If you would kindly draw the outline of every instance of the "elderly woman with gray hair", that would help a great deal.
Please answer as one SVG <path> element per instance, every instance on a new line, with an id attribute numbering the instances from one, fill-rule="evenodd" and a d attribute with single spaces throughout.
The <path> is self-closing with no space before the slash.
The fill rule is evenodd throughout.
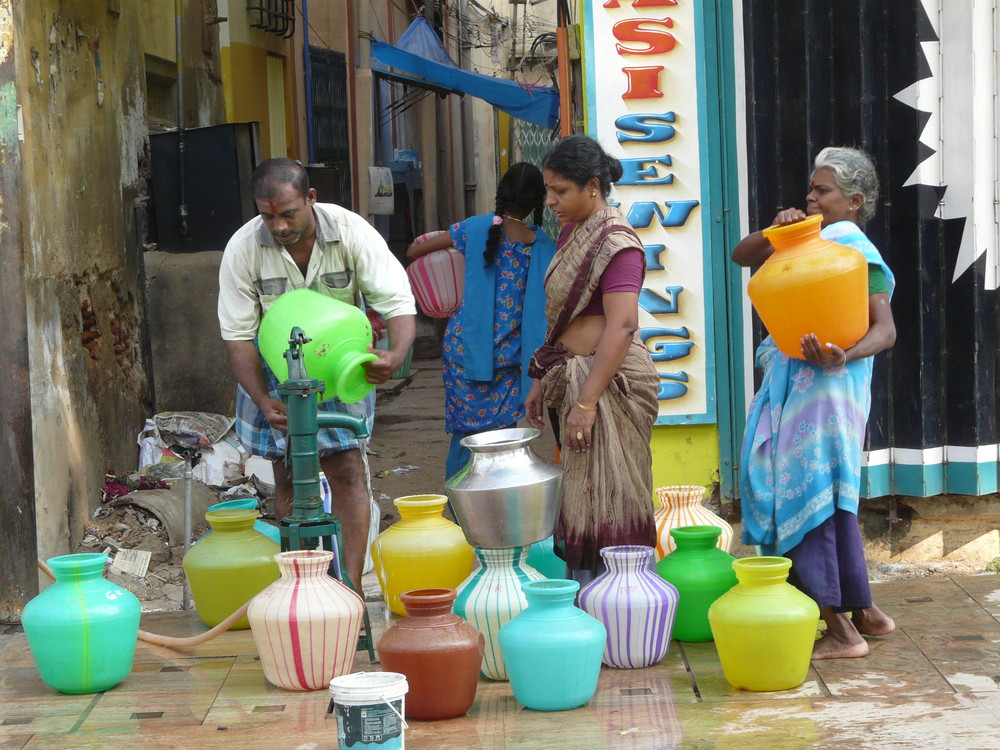
<path id="1" fill-rule="evenodd" d="M 823 214 L 821 237 L 859 250 L 869 263 L 869 329 L 859 342 L 845 350 L 809 334 L 801 338 L 802 358 L 789 358 L 780 352 L 769 335 L 761 343 L 754 358 L 763 371 L 763 381 L 751 404 L 743 443 L 740 473 L 744 543 L 760 546 L 764 554 L 788 556 L 793 562 L 788 581 L 816 600 L 828 629 L 814 646 L 813 659 L 860 657 L 869 653 L 865 636 L 882 636 L 894 630 L 894 621 L 873 605 L 858 520 L 862 447 L 871 402 L 870 391 L 874 355 L 893 346 L 896 333 L 890 303 L 895 279 L 879 253 L 859 227 L 873 217 L 878 194 L 878 179 L 870 157 L 855 148 L 824 148 L 816 158 L 804 212 L 796 208 L 783 209 L 774 219 L 774 225 L 786 225 L 805 219 L 808 215 Z M 759 230 L 742 239 L 733 251 L 732 260 L 742 266 L 758 267 L 775 250 Z"/>

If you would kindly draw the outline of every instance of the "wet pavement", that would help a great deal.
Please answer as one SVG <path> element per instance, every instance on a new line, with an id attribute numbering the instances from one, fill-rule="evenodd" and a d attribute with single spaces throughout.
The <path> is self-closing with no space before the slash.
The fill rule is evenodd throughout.
<path id="1" fill-rule="evenodd" d="M 984 575 L 902 579 L 872 583 L 875 600 L 898 624 L 890 636 L 869 639 L 870 655 L 860 659 L 813 662 L 804 685 L 789 691 L 758 693 L 734 689 L 725 681 L 714 645 L 673 642 L 666 658 L 656 666 L 638 670 L 602 669 L 597 691 L 586 706 L 572 711 L 548 713 L 525 710 L 513 697 L 509 683 L 480 680 L 476 702 L 466 716 L 439 722 L 412 721 L 405 733 L 406 747 L 418 750 L 536 748 L 604 749 L 719 748 L 774 750 L 798 748 L 941 748 L 949 750 L 1000 748 L 1000 577 Z M 173 750 L 223 747 L 318 750 L 337 748 L 336 722 L 327 711 L 330 696 L 324 691 L 301 693 L 274 688 L 264 679 L 251 632 L 230 631 L 202 645 L 181 651 L 139 642 L 130 677 L 104 694 L 61 695 L 42 684 L 22 633 L 0 634 L 0 749 L 158 748 Z M 401 393 L 391 409 L 398 416 L 444 408 L 434 390 L 441 376 L 429 369 L 427 377 Z M 189 636 L 206 630 L 192 612 L 145 613 L 141 628 L 162 635 Z M 376 639 L 393 618 L 379 600 L 377 583 L 370 574 L 364 583 Z M 423 431 L 422 442 L 447 442 L 442 432 L 437 434 L 438 411 Z M 354 670 L 376 670 L 365 652 L 358 652 Z M 404 494 L 406 476 L 392 494 Z"/>
<path id="2" fill-rule="evenodd" d="M 602 669 L 597 692 L 584 708 L 547 714 L 524 709 L 513 697 L 509 683 L 481 680 L 475 704 L 466 716 L 439 722 L 412 721 L 405 734 L 407 747 L 419 749 L 582 748 L 728 748 L 772 750 L 789 748 L 1000 748 L 1000 577 L 987 575 L 874 582 L 874 598 L 899 626 L 890 636 L 870 639 L 871 654 L 860 659 L 813 662 L 804 685 L 789 691 L 758 693 L 734 689 L 725 680 L 713 643 L 673 643 L 667 657 L 655 667 L 636 670 Z M 179 650 L 139 642 L 131 675 L 113 690 L 93 695 L 61 695 L 46 687 L 38 676 L 23 634 L 0 635 L 0 748 L 252 748 L 337 748 L 336 721 L 327 712 L 329 698 L 325 691 L 301 693 L 277 689 L 265 681 L 250 631 L 230 631 L 198 647 Z M 159 634 L 185 636 L 206 630 L 192 613 L 144 614 L 142 628 Z M 390 620 L 380 602 L 369 602 L 376 638 Z M 379 669 L 360 651 L 354 664 L 357 671 Z"/>

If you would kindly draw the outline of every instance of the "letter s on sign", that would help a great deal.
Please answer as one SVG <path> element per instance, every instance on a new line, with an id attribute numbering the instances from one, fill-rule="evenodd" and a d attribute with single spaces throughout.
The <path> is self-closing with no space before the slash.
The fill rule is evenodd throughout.
<path id="1" fill-rule="evenodd" d="M 622 44 L 616 44 L 616 49 L 619 54 L 658 55 L 671 51 L 676 45 L 676 39 L 671 32 L 658 29 L 645 29 L 644 25 L 658 25 L 668 28 L 673 28 L 673 21 L 669 17 L 661 20 L 655 19 L 631 19 L 620 21 L 613 26 L 612 33 L 620 42 L 636 42 L 648 45 L 646 49 L 639 49 L 627 47 Z"/>

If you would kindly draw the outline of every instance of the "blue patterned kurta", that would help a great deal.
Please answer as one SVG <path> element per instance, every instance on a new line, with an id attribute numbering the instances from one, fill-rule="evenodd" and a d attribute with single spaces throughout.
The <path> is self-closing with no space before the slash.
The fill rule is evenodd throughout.
<path id="1" fill-rule="evenodd" d="M 443 338 L 442 359 L 445 400 L 446 432 L 453 433 L 504 427 L 514 423 L 523 416 L 523 395 L 521 391 L 521 324 L 527 275 L 533 246 L 512 242 L 505 237 L 496 253 L 496 301 L 494 311 L 494 376 L 492 382 L 466 380 L 465 375 L 462 341 L 464 304 L 449 319 Z M 465 256 L 468 242 L 466 222 L 453 224 L 450 230 L 454 247 Z M 483 263 L 482 253 L 484 248 L 475 248 L 466 258 L 466 263 Z"/>

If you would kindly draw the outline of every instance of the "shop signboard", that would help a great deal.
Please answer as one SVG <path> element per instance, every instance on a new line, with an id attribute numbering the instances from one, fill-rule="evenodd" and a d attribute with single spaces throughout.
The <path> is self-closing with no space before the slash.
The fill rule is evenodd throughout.
<path id="1" fill-rule="evenodd" d="M 706 246 L 708 213 L 703 209 L 704 154 L 701 135 L 704 97 L 695 2 L 690 0 L 587 0 L 584 5 L 584 41 L 586 72 L 587 133 L 621 161 L 625 173 L 612 192 L 611 201 L 617 204 L 643 242 L 648 270 L 640 297 L 640 333 L 660 374 L 658 424 L 710 424 L 716 421 L 712 278 Z"/>

